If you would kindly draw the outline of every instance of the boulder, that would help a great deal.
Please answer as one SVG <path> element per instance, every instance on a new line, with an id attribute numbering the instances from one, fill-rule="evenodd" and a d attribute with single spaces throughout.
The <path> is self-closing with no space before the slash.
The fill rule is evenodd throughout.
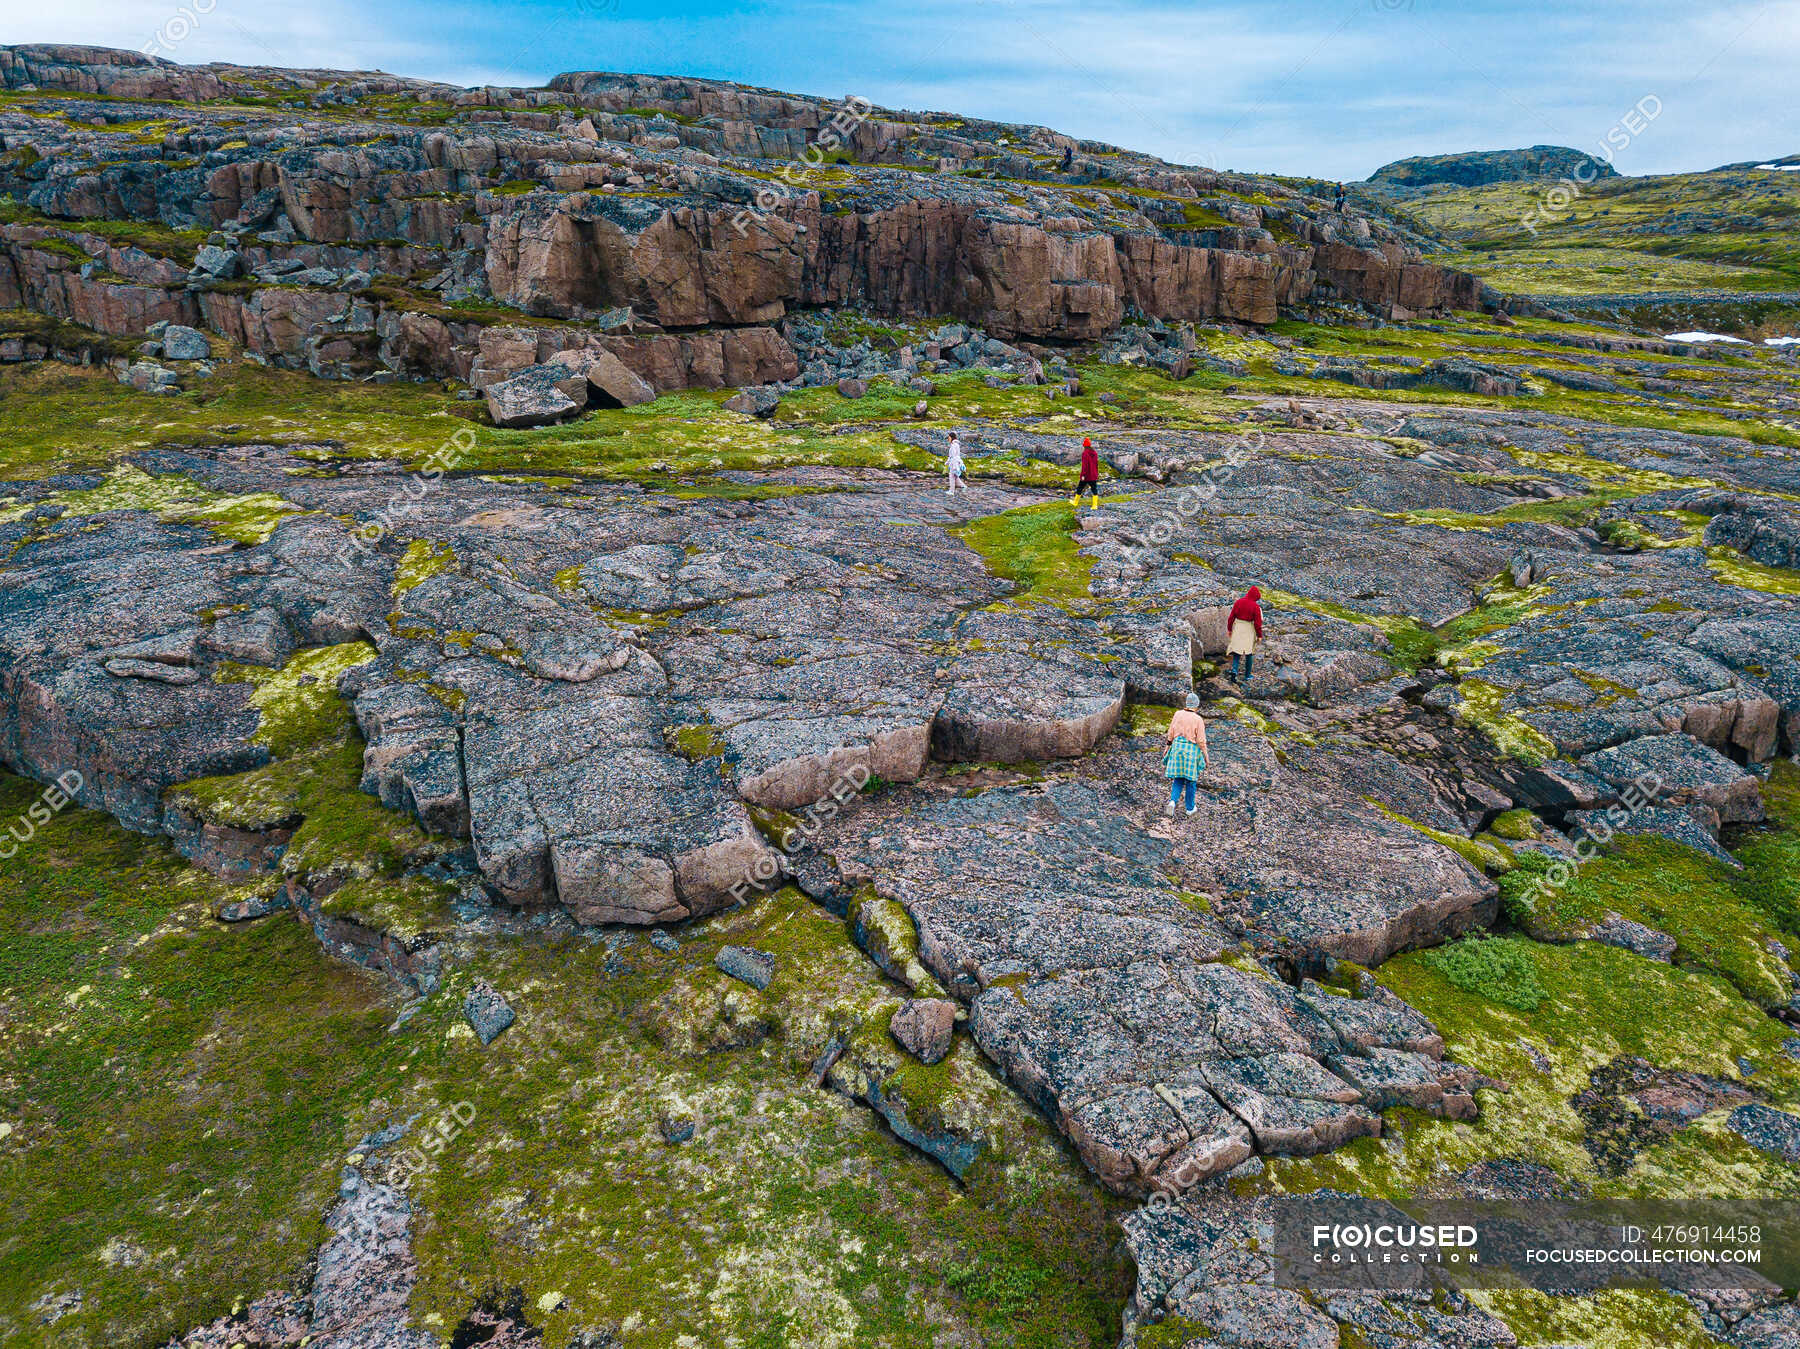
<path id="1" fill-rule="evenodd" d="M 565 367 L 533 366 L 510 378 L 490 384 L 484 390 L 490 417 L 496 426 L 514 428 L 538 426 L 564 419 L 581 411 L 582 406 L 569 397 L 560 384 L 569 377 Z"/>
<path id="2" fill-rule="evenodd" d="M 484 979 L 476 978 L 465 997 L 462 1010 L 465 1019 L 483 1046 L 487 1046 L 515 1021 L 515 1013 L 503 997 Z"/>
<path id="3" fill-rule="evenodd" d="M 744 388 L 724 402 L 723 406 L 728 410 L 764 418 L 771 416 L 780 405 L 780 395 L 776 390 L 764 387 Z"/>
<path id="4" fill-rule="evenodd" d="M 927 1065 L 938 1063 L 950 1052 L 956 1017 L 956 1005 L 948 1000 L 939 998 L 908 999 L 894 1014 L 889 1024 L 890 1031 L 898 1043 L 911 1054 Z"/>
<path id="5" fill-rule="evenodd" d="M 720 971 L 747 984 L 760 991 L 767 988 L 774 975 L 775 961 L 773 955 L 759 950 L 727 944 L 716 953 L 714 963 Z"/>
<path id="6" fill-rule="evenodd" d="M 212 244 L 205 244 L 196 250 L 193 274 L 211 279 L 226 280 L 239 276 L 242 269 L 242 259 L 240 253 Z"/>
<path id="7" fill-rule="evenodd" d="M 1725 756 L 1685 733 L 1642 737 L 1585 755 L 1578 762 L 1580 767 L 1621 791 L 1634 784 L 1649 796 L 1680 806 L 1697 803 L 1712 808 L 1721 823 L 1753 823 L 1765 818 L 1759 779 Z"/>
<path id="8" fill-rule="evenodd" d="M 293 632 L 276 609 L 266 606 L 251 611 L 221 615 L 205 638 L 208 647 L 228 659 L 261 666 L 278 667 L 293 653 L 296 644 Z"/>
<path id="9" fill-rule="evenodd" d="M 1800 1163 L 1800 1117 L 1759 1103 L 1739 1105 L 1727 1118 L 1727 1127 L 1754 1147 L 1780 1157 L 1791 1163 Z"/>
<path id="10" fill-rule="evenodd" d="M 628 368 L 617 356 L 607 351 L 601 351 L 587 368 L 586 377 L 600 406 L 629 407 L 652 401 L 656 396 L 656 390 L 651 384 Z"/>
<path id="11" fill-rule="evenodd" d="M 177 324 L 169 324 L 161 335 L 162 357 L 172 360 L 205 360 L 211 357 L 211 344 L 204 334 L 193 328 Z"/>

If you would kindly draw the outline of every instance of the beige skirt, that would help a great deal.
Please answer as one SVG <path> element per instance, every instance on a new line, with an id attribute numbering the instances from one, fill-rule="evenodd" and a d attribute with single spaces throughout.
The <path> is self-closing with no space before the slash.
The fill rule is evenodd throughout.
<path id="1" fill-rule="evenodd" d="M 1256 637 L 1254 623 L 1244 619 L 1239 619 L 1232 623 L 1227 654 L 1238 655 L 1253 654 Z"/>

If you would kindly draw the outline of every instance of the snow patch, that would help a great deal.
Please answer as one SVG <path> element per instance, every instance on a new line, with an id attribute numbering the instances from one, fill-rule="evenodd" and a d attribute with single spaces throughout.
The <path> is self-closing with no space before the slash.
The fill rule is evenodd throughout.
<path id="1" fill-rule="evenodd" d="M 1666 335 L 1666 340 L 1686 342 L 1719 342 L 1751 345 L 1747 340 L 1738 337 L 1699 331 L 1692 331 Z"/>

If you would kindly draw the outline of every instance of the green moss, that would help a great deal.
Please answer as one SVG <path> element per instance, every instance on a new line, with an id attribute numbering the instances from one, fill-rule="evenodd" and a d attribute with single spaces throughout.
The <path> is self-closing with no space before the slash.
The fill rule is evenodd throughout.
<path id="1" fill-rule="evenodd" d="M 990 1086 L 964 1081 L 988 1132 L 1005 1143 L 1005 1160 L 977 1168 L 966 1187 L 890 1135 L 867 1108 L 810 1084 L 809 1067 L 832 1036 L 882 1040 L 896 996 L 849 941 L 844 925 L 790 890 L 684 930 L 682 950 L 665 955 L 640 942 L 611 953 L 598 943 L 530 940 L 481 950 L 440 1001 L 453 1005 L 476 972 L 507 991 L 521 1022 L 483 1051 L 448 1009 L 427 1008 L 414 1023 L 425 1046 L 419 1069 L 469 1099 L 476 1120 L 447 1156 L 414 1181 L 421 1283 L 413 1307 L 440 1334 L 455 1325 L 477 1287 L 520 1287 L 528 1307 L 541 1307 L 547 1341 L 561 1343 L 579 1326 L 612 1323 L 656 1343 L 753 1344 L 926 1349 L 945 1331 L 993 1346 L 1112 1346 L 1128 1274 L 1113 1257 L 1117 1204 L 1104 1198 L 1044 1123 L 1001 1086 L 971 1049 L 958 1056 Z M 777 976 L 755 1002 L 763 1033 L 729 1047 L 672 1055 L 639 1010 L 680 1001 L 725 980 L 710 964 L 726 941 L 773 953 Z M 692 1142 L 664 1146 L 657 1118 L 671 1110 L 696 1120 Z M 1013 1294 L 1022 1277 L 1035 1286 L 1028 1305 Z"/>
<path id="2" fill-rule="evenodd" d="M 1134 737 L 1149 736 L 1164 737 L 1174 714 L 1174 708 L 1134 702 L 1127 704 L 1120 719 L 1119 728 L 1122 734 Z"/>
<path id="3" fill-rule="evenodd" d="M 1168 1318 L 1139 1329 L 1133 1342 L 1135 1349 L 1187 1349 L 1194 1344 L 1208 1342 L 1215 1338 L 1214 1330 L 1206 1325 L 1177 1316 Z"/>
<path id="4" fill-rule="evenodd" d="M 302 775 L 281 764 L 243 773 L 192 780 L 168 790 L 164 801 L 207 822 L 233 829 L 259 832 L 294 826 L 301 818 L 301 795 Z"/>
<path id="5" fill-rule="evenodd" d="M 0 202 L 0 223 L 33 225 L 100 236 L 115 245 L 136 247 L 153 255 L 172 259 L 191 268 L 198 248 L 206 241 L 207 231 L 203 229 L 175 229 L 154 220 L 64 219 L 41 215 L 18 202 Z"/>
<path id="6" fill-rule="evenodd" d="M 1397 667 L 1411 671 L 1430 666 L 1457 669 L 1476 668 L 1497 648 L 1483 639 L 1532 617 L 1549 611 L 1540 603 L 1548 589 L 1544 587 L 1516 588 L 1503 580 L 1494 584 L 1478 606 L 1432 629 L 1409 617 L 1384 620 L 1381 624 L 1391 643 L 1390 658 Z"/>
<path id="7" fill-rule="evenodd" d="M 452 885 L 424 876 L 352 876 L 319 902 L 319 911 L 329 917 L 354 922 L 370 930 L 408 941 L 445 933 L 453 926 L 452 900 L 457 892 Z"/>
<path id="8" fill-rule="evenodd" d="M 424 539 L 415 539 L 410 542 L 396 569 L 391 592 L 397 598 L 431 577 L 452 569 L 456 561 L 454 551 L 447 545 L 440 545 Z"/>
<path id="9" fill-rule="evenodd" d="M 691 724 L 667 729 L 665 738 L 673 749 L 691 761 L 725 757 L 729 748 L 728 744 L 718 733 L 717 728 L 704 724 Z"/>
<path id="10" fill-rule="evenodd" d="M 224 663 L 215 674 L 222 681 L 242 680 L 256 685 L 250 699 L 262 714 L 255 741 L 268 747 L 275 761 L 247 772 L 195 780 L 170 788 L 165 799 L 206 821 L 248 830 L 296 827 L 281 860 L 281 872 L 326 892 L 345 880 L 376 877 L 396 878 L 408 865 L 428 860 L 456 846 L 426 834 L 409 815 L 390 810 L 360 790 L 363 747 L 348 708 L 336 689 L 342 673 L 375 657 L 372 646 L 359 642 L 299 651 L 279 671 Z M 425 897 L 421 887 L 403 887 L 389 896 L 396 913 L 420 907 Z M 376 896 L 376 886 L 363 892 L 351 891 L 345 901 Z"/>
<path id="11" fill-rule="evenodd" d="M 1475 678 L 1465 678 L 1457 685 L 1463 699 L 1455 708 L 1455 717 L 1479 729 L 1504 755 L 1530 765 L 1542 765 L 1556 758 L 1555 744 L 1548 737 L 1517 715 L 1503 710 L 1507 690 Z"/>
<path id="12" fill-rule="evenodd" d="M 1581 1297 L 1553 1296 L 1532 1290 L 1480 1290 L 1469 1293 L 1472 1301 L 1507 1324 L 1515 1333 L 1522 1349 L 1543 1345 L 1582 1345 L 1594 1349 L 1715 1349 L 1719 1342 L 1705 1330 L 1693 1305 L 1675 1294 L 1659 1288 L 1606 1291 Z"/>
<path id="13" fill-rule="evenodd" d="M 1490 831 L 1499 838 L 1515 842 L 1542 838 L 1541 826 L 1533 812 L 1525 808 L 1516 808 L 1502 813 L 1493 820 L 1489 827 Z"/>
<path id="14" fill-rule="evenodd" d="M 943 988 L 920 961 L 917 929 L 911 916 L 899 902 L 878 895 L 870 888 L 857 893 L 851 902 L 847 918 L 863 947 L 878 966 L 893 973 L 919 997 L 946 997 Z"/>
<path id="15" fill-rule="evenodd" d="M 1590 1073 L 1628 1055 L 1667 1069 L 1739 1079 L 1741 1059 L 1756 1070 L 1754 1082 L 1777 1105 L 1800 1098 L 1800 1068 L 1780 1047 L 1789 1030 L 1745 1001 L 1728 983 L 1712 975 L 1672 967 L 1594 942 L 1555 947 L 1518 939 L 1478 939 L 1461 945 L 1511 943 L 1520 966 L 1528 958 L 1540 1000 L 1528 1011 L 1468 990 L 1450 980 L 1436 951 L 1394 957 L 1376 972 L 1380 982 L 1429 1018 L 1445 1037 L 1449 1056 L 1507 1084 L 1508 1090 L 1479 1090 L 1480 1118 L 1472 1123 L 1444 1121 L 1406 1110 L 1389 1111 L 1383 1139 L 1360 1139 L 1330 1155 L 1302 1161 L 1269 1159 L 1268 1189 L 1302 1192 L 1328 1186 L 1377 1196 L 1402 1197 L 1448 1180 L 1476 1162 L 1500 1157 L 1546 1165 L 1571 1184 L 1590 1187 L 1597 1196 L 1677 1197 L 1800 1196 L 1800 1175 L 1784 1162 L 1752 1149 L 1723 1128 L 1722 1115 L 1710 1116 L 1636 1155 L 1623 1170 L 1603 1172 L 1588 1147 L 1588 1129 L 1570 1099 L 1591 1087 Z M 1517 974 L 1495 986 L 1511 994 L 1527 976 Z"/>
<path id="16" fill-rule="evenodd" d="M 281 521 L 301 512 L 299 507 L 272 493 L 264 492 L 232 497 L 215 494 L 180 476 L 155 477 L 132 465 L 122 465 L 108 472 L 102 485 L 53 494 L 39 503 L 0 509 L 0 525 L 21 517 L 37 506 L 61 506 L 63 519 L 124 510 L 154 511 L 165 521 L 202 525 L 231 540 L 246 544 L 263 543 Z"/>
<path id="17" fill-rule="evenodd" d="M 1800 571 L 1764 565 L 1747 558 L 1733 549 L 1721 546 L 1707 549 L 1708 565 L 1716 579 L 1723 584 L 1775 594 L 1800 595 Z"/>
<path id="18" fill-rule="evenodd" d="M 1791 816 L 1782 815 L 1775 828 L 1746 836 L 1739 850 L 1740 872 L 1672 840 L 1639 836 L 1616 836 L 1606 851 L 1575 869 L 1560 888 L 1547 882 L 1555 860 L 1542 853 L 1521 853 L 1518 871 L 1501 879 L 1502 903 L 1508 918 L 1523 930 L 1542 939 L 1567 940 L 1580 937 L 1613 913 L 1676 938 L 1675 962 L 1720 974 L 1758 1005 L 1772 1009 L 1785 1005 L 1792 991 L 1787 967 L 1770 949 L 1777 940 L 1789 945 L 1800 930 L 1795 860 L 1800 857 L 1800 835 Z M 1778 767 L 1771 797 L 1790 792 L 1797 769 L 1787 762 Z"/>
<path id="19" fill-rule="evenodd" d="M 1455 852 L 1477 870 L 1496 876 L 1509 871 L 1516 865 L 1515 853 L 1501 838 L 1490 835 L 1486 837 L 1471 837 L 1440 830 L 1411 819 L 1370 798 L 1364 799 L 1389 818 L 1405 824 Z"/>
<path id="20" fill-rule="evenodd" d="M 1505 1006 L 1527 1012 L 1535 1010 L 1546 996 L 1538 978 L 1533 944 L 1508 938 L 1469 937 L 1430 951 L 1425 959 L 1455 987 Z"/>
<path id="21" fill-rule="evenodd" d="M 1582 496 L 1528 501 L 1484 513 L 1459 511 L 1446 508 L 1433 508 L 1395 514 L 1392 518 L 1414 525 L 1432 525 L 1447 529 L 1487 531 L 1501 528 L 1512 523 L 1531 523 L 1554 524 L 1576 527 L 1587 523 L 1598 510 L 1619 495 L 1627 494 L 1621 490 L 1618 494 L 1596 493 Z"/>
<path id="22" fill-rule="evenodd" d="M 284 916 L 253 924 L 219 925 L 208 915 L 236 891 L 183 863 L 166 844 L 129 833 L 94 812 L 70 809 L 58 815 L 7 863 L 0 929 L 0 1116 L 11 1128 L 0 1147 L 0 1336 L 23 1345 L 160 1343 L 273 1288 L 292 1286 L 321 1238 L 321 1218 L 335 1195 L 338 1162 L 370 1121 L 371 1105 L 402 1085 L 409 1047 L 385 1033 L 397 1007 L 391 989 L 375 976 L 330 960 L 304 926 Z M 40 794 L 39 785 L 0 774 L 0 810 L 12 818 Z M 47 1328 L 30 1304 L 78 1286 L 81 1307 Z M 95 1256 L 115 1241 L 135 1254 L 130 1262 L 108 1263 Z"/>
<path id="23" fill-rule="evenodd" d="M 252 683 L 250 702 L 261 715 L 254 742 L 268 747 L 276 758 L 345 734 L 351 725 L 347 709 L 337 690 L 338 680 L 349 670 L 375 659 L 378 653 L 368 642 L 357 641 L 338 645 L 305 649 L 294 654 L 279 670 L 222 661 L 213 674 L 218 683 Z"/>
<path id="24" fill-rule="evenodd" d="M 979 554 L 993 575 L 1013 582 L 1017 588 L 1015 600 L 1087 601 L 1093 561 L 1079 550 L 1076 541 L 1077 511 L 1061 500 L 978 518 L 951 531 Z"/>

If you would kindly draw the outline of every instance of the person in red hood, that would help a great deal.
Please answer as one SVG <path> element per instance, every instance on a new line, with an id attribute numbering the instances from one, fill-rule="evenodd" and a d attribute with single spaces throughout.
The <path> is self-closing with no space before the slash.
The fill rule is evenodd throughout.
<path id="1" fill-rule="evenodd" d="M 1263 637 L 1263 618 L 1259 588 L 1252 586 L 1232 607 L 1227 622 L 1229 638 L 1227 650 L 1231 658 L 1230 679 L 1240 687 L 1251 677 L 1255 646 Z M 1240 656 L 1243 664 L 1242 678 L 1238 675 Z"/>
<path id="2" fill-rule="evenodd" d="M 1080 475 L 1076 494 L 1071 500 L 1071 506 L 1079 506 L 1081 496 L 1085 494 L 1090 497 L 1090 509 L 1097 509 L 1097 497 L 1099 462 L 1097 453 L 1093 447 L 1090 439 L 1084 437 L 1080 466 Z"/>

